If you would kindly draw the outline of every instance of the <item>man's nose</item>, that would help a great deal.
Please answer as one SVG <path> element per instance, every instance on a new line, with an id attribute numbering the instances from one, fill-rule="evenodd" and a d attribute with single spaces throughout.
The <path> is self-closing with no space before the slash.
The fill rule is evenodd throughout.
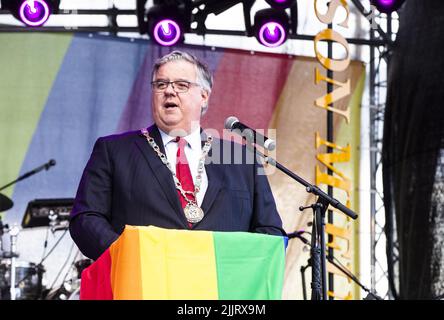
<path id="1" fill-rule="evenodd" d="M 175 95 L 176 93 L 173 87 L 173 83 L 171 82 L 169 83 L 168 84 L 164 92 L 166 94 L 171 95 Z"/>

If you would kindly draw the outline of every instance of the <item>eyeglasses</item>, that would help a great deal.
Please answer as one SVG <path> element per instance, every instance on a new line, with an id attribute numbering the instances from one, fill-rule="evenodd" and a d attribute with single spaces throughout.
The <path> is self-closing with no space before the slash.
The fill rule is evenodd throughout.
<path id="1" fill-rule="evenodd" d="M 173 90 L 177 93 L 184 93 L 188 91 L 192 85 L 199 86 L 201 86 L 197 83 L 195 83 L 183 80 L 174 81 L 170 81 L 158 80 L 157 81 L 153 81 L 151 82 L 152 86 L 154 92 L 162 92 L 166 90 L 170 83 L 172 86 Z"/>

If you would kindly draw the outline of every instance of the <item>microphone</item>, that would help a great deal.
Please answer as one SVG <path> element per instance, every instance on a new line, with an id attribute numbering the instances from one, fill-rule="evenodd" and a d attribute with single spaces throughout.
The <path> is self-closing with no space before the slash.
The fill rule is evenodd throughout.
<path id="1" fill-rule="evenodd" d="M 51 166 L 55 166 L 56 162 L 54 159 L 51 159 L 49 162 L 44 165 L 45 169 L 48 170 Z"/>
<path id="2" fill-rule="evenodd" d="M 240 122 L 238 118 L 233 116 L 229 116 L 225 121 L 225 128 L 232 131 L 237 129 L 241 131 L 242 137 L 248 141 L 253 142 L 261 146 L 270 151 L 274 150 L 276 147 L 276 143 L 273 139 L 269 139 L 269 138 L 259 133 Z"/>
<path id="3" fill-rule="evenodd" d="M 30 172 L 29 173 L 33 174 L 38 172 L 44 169 L 47 170 L 52 166 L 53 166 L 57 163 L 56 162 L 53 158 L 46 163 L 34 169 Z"/>
<path id="4" fill-rule="evenodd" d="M 16 180 L 18 181 L 22 180 L 30 176 L 43 170 L 44 169 L 49 170 L 50 167 L 55 165 L 56 163 L 56 162 L 53 158 L 46 163 L 34 169 L 20 177 Z"/>

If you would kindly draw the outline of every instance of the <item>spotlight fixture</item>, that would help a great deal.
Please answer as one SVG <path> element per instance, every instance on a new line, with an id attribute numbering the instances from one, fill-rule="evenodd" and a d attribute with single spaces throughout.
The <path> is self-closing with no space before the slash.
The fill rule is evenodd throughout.
<path id="1" fill-rule="evenodd" d="M 41 0 L 32 0 L 30 1 L 25 1 L 20 5 L 19 12 L 20 18 L 26 25 L 34 27 L 41 26 L 46 22 L 49 17 L 50 13 L 50 9 L 48 5 L 45 1 Z"/>
<path id="2" fill-rule="evenodd" d="M 377 8 L 380 12 L 388 14 L 393 12 L 399 9 L 404 2 L 404 0 L 370 0 L 371 4 Z"/>
<path id="3" fill-rule="evenodd" d="M 148 9 L 146 16 L 147 20 L 147 31 L 151 39 L 155 41 L 158 44 L 164 46 L 171 46 L 179 42 L 183 42 L 184 38 L 184 33 L 189 30 L 190 26 L 191 14 L 186 14 L 187 11 L 177 6 L 155 5 Z"/>
<path id="4" fill-rule="evenodd" d="M 285 11 L 286 10 L 279 10 L 272 8 L 263 9 L 256 12 L 254 18 L 254 35 L 259 42 L 265 46 L 270 47 L 277 47 L 283 44 L 286 40 L 288 36 L 289 28 L 289 17 Z"/>
<path id="5" fill-rule="evenodd" d="M 272 8 L 279 9 L 284 9 L 289 8 L 297 1 L 295 0 L 265 0 Z"/>
<path id="6" fill-rule="evenodd" d="M 152 26 L 149 30 L 150 36 L 159 44 L 163 46 L 171 46 L 175 44 L 180 40 L 183 40 L 183 26 L 179 25 L 179 23 L 171 19 L 160 19 L 154 22 L 153 22 Z"/>
<path id="7" fill-rule="evenodd" d="M 3 0 L 2 3 L 3 8 L 10 11 L 13 16 L 17 19 L 21 21 L 28 26 L 33 27 L 37 27 L 43 25 L 48 19 L 51 14 L 59 11 L 60 0 L 23 0 L 19 1 L 13 0 Z"/>

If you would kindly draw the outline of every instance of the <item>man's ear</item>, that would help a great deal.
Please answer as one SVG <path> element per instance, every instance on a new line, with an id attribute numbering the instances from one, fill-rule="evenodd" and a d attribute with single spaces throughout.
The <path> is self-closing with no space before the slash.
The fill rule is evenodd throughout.
<path id="1" fill-rule="evenodd" d="M 201 115 L 205 114 L 208 108 L 208 104 L 209 98 L 208 92 L 206 90 L 202 90 L 202 94 L 201 94 L 203 101 L 202 105 L 201 106 Z"/>
<path id="2" fill-rule="evenodd" d="M 205 90 L 201 90 L 201 94 L 202 98 L 204 100 L 204 104 L 205 106 L 208 102 L 209 96 L 207 91 Z"/>

